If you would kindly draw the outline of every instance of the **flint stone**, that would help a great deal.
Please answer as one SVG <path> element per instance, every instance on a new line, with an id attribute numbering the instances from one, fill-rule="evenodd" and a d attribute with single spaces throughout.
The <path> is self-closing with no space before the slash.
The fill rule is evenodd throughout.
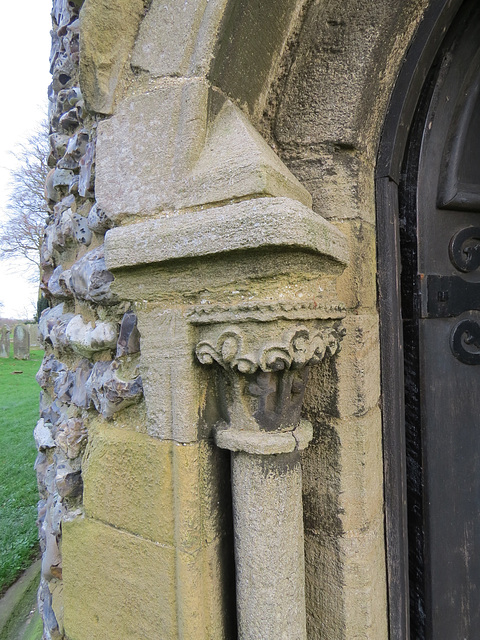
<path id="1" fill-rule="evenodd" d="M 74 175 L 73 171 L 65 169 L 55 169 L 52 179 L 52 183 L 54 188 L 58 187 L 69 186 L 70 183 Z"/>
<path id="2" fill-rule="evenodd" d="M 44 631 L 43 631 L 45 640 L 62 640 L 63 636 L 60 632 L 58 622 L 52 607 L 52 596 L 49 589 L 47 581 L 43 578 L 41 581 L 38 597 L 39 603 L 39 611 L 43 619 Z"/>
<path id="3" fill-rule="evenodd" d="M 70 270 L 63 270 L 63 268 L 60 264 L 53 272 L 48 281 L 47 287 L 50 294 L 56 298 L 63 298 L 65 299 L 73 297 L 73 293 L 69 287 L 70 275 Z"/>
<path id="4" fill-rule="evenodd" d="M 49 356 L 45 356 L 39 369 L 36 375 L 36 381 L 42 389 L 46 389 L 53 383 L 57 373 L 67 370 L 66 369 L 65 365 L 56 359 L 54 355 L 50 354 Z M 46 409 L 42 411 L 42 418 L 44 412 L 48 412 L 52 410 L 53 404 Z"/>
<path id="5" fill-rule="evenodd" d="M 78 189 L 79 177 L 77 174 L 72 181 L 72 182 L 70 185 L 69 192 L 70 194 L 77 195 L 78 193 Z"/>
<path id="6" fill-rule="evenodd" d="M 63 303 L 49 309 L 47 309 L 42 312 L 39 323 L 39 328 L 40 334 L 44 342 L 50 342 L 54 348 L 61 349 L 66 349 L 69 345 L 69 341 L 66 335 L 66 328 L 74 316 L 74 313 L 64 313 L 64 308 Z"/>
<path id="7" fill-rule="evenodd" d="M 100 361 L 95 364 L 91 374 L 87 382 L 87 390 L 92 400 L 97 411 L 107 418 L 111 417 L 116 413 L 127 407 L 140 401 L 143 395 L 143 389 L 141 377 L 139 376 L 132 380 L 128 381 L 123 381 L 117 376 L 117 372 L 120 365 L 118 361 L 106 362 Z"/>
<path id="8" fill-rule="evenodd" d="M 74 196 L 70 195 L 64 197 L 61 201 L 54 205 L 53 209 L 55 218 L 59 218 L 63 212 L 69 209 L 75 210 L 75 205 L 76 201 Z"/>
<path id="9" fill-rule="evenodd" d="M 49 201 L 57 202 L 62 198 L 56 189 L 55 189 L 53 184 L 55 169 L 51 169 L 46 177 L 45 184 L 45 188 L 44 190 L 45 194 L 45 198 Z"/>
<path id="10" fill-rule="evenodd" d="M 61 524 L 64 516 L 66 512 L 65 506 L 59 496 L 55 496 L 52 504 L 50 508 L 51 530 L 55 535 L 59 536 L 61 533 Z"/>
<path id="11" fill-rule="evenodd" d="M 25 325 L 17 325 L 14 329 L 14 359 L 25 360 L 30 359 L 30 335 L 28 330 Z"/>
<path id="12" fill-rule="evenodd" d="M 59 495 L 64 498 L 73 498 L 81 495 L 83 488 L 83 484 L 81 470 L 75 469 L 66 461 L 58 464 L 57 465 L 55 480 L 55 484 Z"/>
<path id="13" fill-rule="evenodd" d="M 40 451 L 37 456 L 34 465 L 34 469 L 36 473 L 37 481 L 38 488 L 40 495 L 46 497 L 47 493 L 46 494 L 45 478 L 46 470 L 48 466 L 48 459 L 46 455 L 43 451 Z"/>
<path id="14" fill-rule="evenodd" d="M 9 358 L 10 354 L 10 330 L 7 326 L 3 326 L 0 332 L 0 358 Z"/>
<path id="15" fill-rule="evenodd" d="M 86 145 L 88 141 L 88 134 L 84 133 L 79 133 L 74 135 L 70 138 L 64 155 L 58 163 L 58 168 L 62 169 L 73 170 L 78 169 L 80 165 L 79 162 L 85 151 Z"/>
<path id="16" fill-rule="evenodd" d="M 51 236 L 51 245 L 54 250 L 60 251 L 66 246 L 74 240 L 82 244 L 90 245 L 92 234 L 90 230 L 87 226 L 87 222 L 86 218 L 77 213 L 73 213 L 72 209 L 68 209 L 63 212 L 61 216 L 54 224 L 51 234 L 48 234 L 49 228 L 46 234 Z"/>
<path id="17" fill-rule="evenodd" d="M 95 352 L 115 348 L 117 340 L 117 333 L 116 324 L 109 322 L 98 322 L 94 327 L 91 322 L 85 323 L 79 314 L 71 319 L 66 328 L 66 337 L 72 349 L 82 355 L 91 355 Z"/>
<path id="18" fill-rule="evenodd" d="M 57 160 L 64 156 L 67 146 L 69 139 L 70 139 L 68 135 L 56 133 L 54 133 L 49 136 L 50 146 L 52 152 L 54 156 Z"/>
<path id="19" fill-rule="evenodd" d="M 45 423 L 44 419 L 41 418 L 37 423 L 34 432 L 34 438 L 36 446 L 38 451 L 44 451 L 47 449 L 53 448 L 56 446 L 49 427 Z"/>
<path id="20" fill-rule="evenodd" d="M 46 545 L 42 560 L 42 576 L 48 581 L 53 580 L 51 579 L 61 577 L 61 566 L 62 560 L 56 536 L 53 533 L 46 531 Z"/>
<path id="21" fill-rule="evenodd" d="M 71 396 L 74 384 L 75 379 L 74 372 L 65 370 L 60 372 L 59 372 L 55 380 L 53 389 L 56 397 L 60 402 L 68 404 L 71 402 Z"/>
<path id="22" fill-rule="evenodd" d="M 52 463 L 47 468 L 45 471 L 45 484 L 46 490 L 48 495 L 53 495 L 56 490 L 55 484 L 56 470 L 56 465 Z"/>
<path id="23" fill-rule="evenodd" d="M 47 500 L 43 499 L 37 503 L 37 518 L 36 522 L 38 529 L 39 538 L 42 554 L 45 549 L 46 545 L 46 537 L 44 524 L 46 516 L 47 510 Z"/>
<path id="24" fill-rule="evenodd" d="M 88 215 L 87 223 L 90 229 L 95 232 L 99 234 L 103 234 L 109 229 L 113 226 L 113 222 L 107 215 L 103 210 L 98 207 L 96 202 L 91 209 Z"/>
<path id="25" fill-rule="evenodd" d="M 58 119 L 65 111 L 69 110 L 70 106 L 68 102 L 68 96 L 70 89 L 64 89 L 57 92 L 55 106 L 56 112 L 55 110 L 55 115 Z"/>
<path id="26" fill-rule="evenodd" d="M 56 400 L 41 411 L 41 417 L 47 422 L 55 426 L 59 425 L 61 422 L 65 422 L 68 418 L 66 411 L 63 410 L 62 406 L 59 406 Z"/>
<path id="27" fill-rule="evenodd" d="M 59 120 L 59 125 L 67 130 L 70 128 L 78 126 L 82 121 L 82 114 L 81 103 L 76 103 L 78 104 L 62 115 Z"/>
<path id="28" fill-rule="evenodd" d="M 73 20 L 78 13 L 76 7 L 72 6 L 69 0 L 54 0 L 53 5 L 52 11 L 52 15 L 58 25 L 58 29 L 65 27 Z"/>
<path id="29" fill-rule="evenodd" d="M 92 172 L 95 154 L 95 144 L 92 142 L 87 144 L 84 155 L 81 157 L 79 162 L 80 166 L 80 171 L 78 191 L 80 196 L 84 197 L 88 197 L 88 194 L 93 191 Z"/>
<path id="30" fill-rule="evenodd" d="M 68 94 L 68 101 L 71 106 L 75 106 L 79 101 L 83 100 L 83 96 L 79 87 L 73 87 Z M 87 142 L 88 140 L 88 133 L 84 132 L 80 132 L 79 136 L 80 135 L 87 135 Z M 77 26 L 79 26 L 79 22 L 77 20 Z M 70 28 L 72 28 L 72 24 Z"/>
<path id="31" fill-rule="evenodd" d="M 140 352 L 140 334 L 137 327 L 137 316 L 132 312 L 126 312 L 123 317 L 120 328 L 119 337 L 117 344 L 116 358 Z"/>
<path id="32" fill-rule="evenodd" d="M 60 426 L 55 438 L 55 442 L 57 445 L 65 454 L 70 459 L 74 459 L 78 457 L 86 445 L 88 434 L 82 419 L 78 418 L 72 418 Z"/>
<path id="33" fill-rule="evenodd" d="M 104 249 L 103 245 L 89 252 L 72 266 L 71 271 L 71 287 L 76 297 L 89 301 L 105 304 L 114 303 L 117 299 L 115 295 L 111 292 L 111 284 L 114 279 L 113 275 L 105 267 Z"/>
<path id="34" fill-rule="evenodd" d="M 50 261 L 54 251 L 60 251 L 64 248 L 68 238 L 72 236 L 72 230 L 67 228 L 65 223 L 71 218 L 69 213 L 64 221 L 63 219 L 63 215 L 61 216 L 47 226 L 44 235 L 44 241 L 42 247 L 42 260 Z"/>
<path id="35" fill-rule="evenodd" d="M 63 89 L 70 88 L 76 74 L 76 67 L 72 59 L 64 52 L 60 52 L 55 58 L 53 65 L 52 74 L 53 78 L 52 79 L 53 91 L 58 92 Z"/>
<path id="36" fill-rule="evenodd" d="M 87 394 L 86 383 L 93 367 L 87 359 L 82 359 L 75 371 L 75 375 L 71 398 L 71 402 L 78 407 L 83 408 L 87 408 L 91 405 L 91 400 Z"/>

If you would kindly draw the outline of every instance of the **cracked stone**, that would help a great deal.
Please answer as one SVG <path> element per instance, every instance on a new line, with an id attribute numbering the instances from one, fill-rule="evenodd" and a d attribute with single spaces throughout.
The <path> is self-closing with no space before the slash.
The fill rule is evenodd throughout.
<path id="1" fill-rule="evenodd" d="M 113 226 L 113 222 L 102 209 L 101 210 L 95 202 L 88 215 L 87 223 L 90 229 L 95 232 L 103 235 L 105 232 Z"/>
<path id="2" fill-rule="evenodd" d="M 39 451 L 44 451 L 55 447 L 55 443 L 50 429 L 42 418 L 38 420 L 38 421 L 34 430 L 34 438 L 36 446 Z"/>
<path id="3" fill-rule="evenodd" d="M 95 352 L 115 348 L 117 340 L 117 331 L 116 324 L 109 322 L 98 322 L 94 325 L 90 322 L 86 323 L 79 314 L 71 319 L 66 328 L 66 336 L 70 345 L 73 350 L 82 355 L 90 356 Z"/>
<path id="4" fill-rule="evenodd" d="M 137 327 L 137 316 L 132 312 L 126 312 L 123 317 L 120 328 L 119 336 L 117 344 L 116 358 L 140 352 L 140 334 Z"/>
<path id="5" fill-rule="evenodd" d="M 75 371 L 75 376 L 71 399 L 72 404 L 82 408 L 89 408 L 91 401 L 87 393 L 86 386 L 86 382 L 92 370 L 92 366 L 87 359 L 82 359 Z"/>
<path id="6" fill-rule="evenodd" d="M 93 168 L 95 153 L 95 144 L 91 142 L 86 145 L 85 153 L 79 161 L 80 167 L 80 174 L 78 191 L 80 196 L 84 197 L 88 197 L 88 193 L 93 192 Z"/>
<path id="7" fill-rule="evenodd" d="M 50 309 L 46 309 L 41 315 L 39 323 L 39 330 L 41 338 L 45 342 L 50 342 L 54 348 L 63 349 L 69 347 L 69 341 L 66 335 L 66 329 L 69 323 L 74 316 L 72 313 L 63 313 L 64 307 L 62 303 Z"/>
<path id="8" fill-rule="evenodd" d="M 55 480 L 55 484 L 59 495 L 64 498 L 72 498 L 81 495 L 83 488 L 83 483 L 81 474 L 81 470 L 73 468 L 67 461 L 57 464 Z"/>
<path id="9" fill-rule="evenodd" d="M 71 418 L 65 423 L 61 425 L 56 435 L 55 440 L 56 443 L 62 450 L 68 458 L 73 459 L 78 457 L 86 444 L 88 435 L 87 430 L 81 418 Z"/>
<path id="10" fill-rule="evenodd" d="M 114 414 L 127 407 L 138 402 L 143 397 L 143 389 L 141 377 L 139 376 L 132 380 L 126 381 L 121 380 L 116 373 L 120 365 L 116 360 L 110 363 L 101 361 L 96 363 L 87 382 L 87 389 L 98 412 L 107 418 L 111 418 Z"/>
<path id="11" fill-rule="evenodd" d="M 71 271 L 71 285 L 76 297 L 89 301 L 106 304 L 113 303 L 118 299 L 111 291 L 111 284 L 114 279 L 113 275 L 106 269 L 104 254 L 104 248 L 103 245 L 89 252 L 72 266 Z"/>

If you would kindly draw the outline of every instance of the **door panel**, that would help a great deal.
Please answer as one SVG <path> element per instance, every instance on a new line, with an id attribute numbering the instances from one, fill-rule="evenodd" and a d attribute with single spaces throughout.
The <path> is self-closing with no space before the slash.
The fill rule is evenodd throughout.
<path id="1" fill-rule="evenodd" d="M 404 330 L 406 357 L 406 377 L 418 392 L 406 397 L 409 488 L 410 569 L 412 624 L 411 638 L 434 640 L 477 640 L 480 635 L 480 269 L 475 266 L 480 263 L 480 5 L 467 1 L 446 41 L 427 82 L 414 127 L 401 188 L 405 213 L 402 236 Z M 475 336 L 477 322 L 479 337 Z"/>

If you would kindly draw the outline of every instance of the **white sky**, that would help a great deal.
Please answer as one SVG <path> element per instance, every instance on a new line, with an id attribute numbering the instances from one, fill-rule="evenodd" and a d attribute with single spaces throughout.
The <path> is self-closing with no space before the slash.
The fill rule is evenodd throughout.
<path id="1" fill-rule="evenodd" d="M 2 89 L 0 96 L 0 217 L 3 221 L 5 203 L 8 196 L 9 169 L 13 162 L 10 152 L 33 132 L 47 109 L 47 88 L 50 81 L 49 68 L 50 37 L 52 0 L 24 0 L 20 3 L 11 2 L 0 0 L 0 57 Z M 4 306 L 0 311 L 0 316 L 24 319 L 34 315 L 36 308 L 37 287 L 28 282 L 24 264 L 0 261 L 0 301 Z"/>

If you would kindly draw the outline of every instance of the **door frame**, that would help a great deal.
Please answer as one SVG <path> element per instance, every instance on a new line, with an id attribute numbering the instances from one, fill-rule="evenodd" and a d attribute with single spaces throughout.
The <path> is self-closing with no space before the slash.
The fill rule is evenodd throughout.
<path id="1" fill-rule="evenodd" d="M 406 151 L 410 129 L 426 78 L 447 31 L 465 0 L 431 0 L 405 58 L 392 94 L 379 145 L 375 176 L 377 240 L 377 281 L 380 328 L 382 401 L 385 507 L 385 526 L 389 620 L 389 635 L 391 640 L 410 640 L 410 634 L 406 469 L 404 364 L 400 286 L 399 198 L 398 192 L 401 170 Z"/>

